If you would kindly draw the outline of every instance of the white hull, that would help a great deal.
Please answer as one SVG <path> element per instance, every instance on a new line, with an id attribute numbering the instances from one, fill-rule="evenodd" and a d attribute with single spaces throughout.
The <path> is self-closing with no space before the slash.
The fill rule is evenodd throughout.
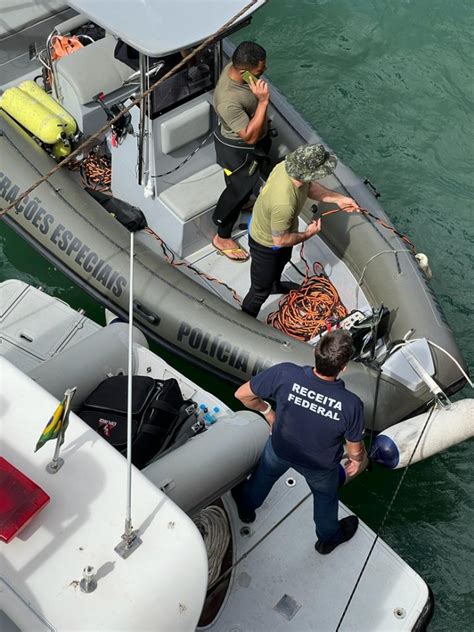
<path id="1" fill-rule="evenodd" d="M 2 359 L 2 407 L 0 421 L 4 440 L 2 454 L 52 496 L 49 504 L 10 544 L 2 544 L 4 582 L 0 597 L 1 609 L 23 630 L 99 630 L 104 631 L 193 630 L 197 627 L 206 594 L 207 564 L 203 542 L 191 519 L 139 471 L 133 469 L 133 524 L 142 539 L 142 545 L 125 561 L 113 551 L 124 529 L 126 460 L 73 414 L 61 453 L 66 463 L 56 475 L 47 474 L 45 467 L 53 454 L 52 442 L 34 454 L 35 442 L 59 401 L 21 371 Z M 229 493 L 220 498 L 227 513 L 232 539 L 229 562 L 220 573 L 229 576 L 228 586 L 224 580 L 222 601 L 205 629 L 219 631 L 335 630 L 375 536 L 362 522 L 354 538 L 326 557 L 316 554 L 311 495 L 304 480 L 291 470 L 276 485 L 252 525 L 241 524 Z M 428 585 L 391 549 L 379 539 L 340 630 L 381 631 L 412 630 L 418 621 L 425 620 L 431 607 Z M 144 347 L 137 347 L 137 372 L 159 377 L 177 377 L 184 395 L 220 408 L 215 429 L 232 414 L 225 404 L 176 371 Z M 84 566 L 92 565 L 97 573 L 97 590 L 87 595 L 78 586 Z M 63 316 L 68 307 L 48 298 L 51 308 L 42 314 L 54 326 L 53 313 Z M 28 299 L 33 306 L 37 297 L 45 307 L 45 295 L 30 287 Z M 211 451 L 206 468 L 223 468 Z M 30 321 L 21 320 L 30 329 L 36 313 L 33 307 Z M 341 518 L 351 512 L 340 504 Z M 201 465 L 194 479 L 198 488 Z M 10 325 L 16 321 L 11 312 Z M 208 602 L 203 613 L 209 613 Z"/>

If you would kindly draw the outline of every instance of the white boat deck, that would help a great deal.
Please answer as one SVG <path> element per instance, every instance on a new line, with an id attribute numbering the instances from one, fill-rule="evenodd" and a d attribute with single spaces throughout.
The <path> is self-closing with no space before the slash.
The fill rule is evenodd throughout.
<path id="1" fill-rule="evenodd" d="M 319 555 L 313 548 L 315 541 L 312 498 L 304 479 L 291 469 L 275 486 L 261 509 L 257 511 L 257 520 L 248 526 L 238 522 L 234 504 L 230 498 L 226 504 L 233 517 L 234 542 L 236 546 L 234 560 L 249 555 L 234 570 L 232 585 L 225 607 L 210 630 L 262 631 L 285 632 L 291 630 L 298 632 L 314 630 L 326 632 L 335 630 L 376 534 L 361 522 L 354 538 L 326 556 Z M 341 632 L 392 632 L 412 629 L 428 600 L 428 588 L 421 578 L 382 540 L 378 540 L 351 604 L 340 627 Z M 339 514 L 341 518 L 352 513 L 340 502 Z M 288 478 L 297 482 L 292 488 L 287 485 Z"/>
<path id="2" fill-rule="evenodd" d="M 86 338 L 101 328 L 98 324 L 92 321 L 81 312 L 73 310 L 69 305 L 59 299 L 53 299 L 46 294 L 12 278 L 0 284 L 0 356 L 4 356 L 19 368 L 28 373 L 32 369 L 63 350 Z"/>

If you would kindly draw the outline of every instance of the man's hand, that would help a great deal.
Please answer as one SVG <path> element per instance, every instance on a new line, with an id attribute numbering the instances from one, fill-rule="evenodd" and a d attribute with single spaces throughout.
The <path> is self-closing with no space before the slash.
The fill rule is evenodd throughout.
<path id="1" fill-rule="evenodd" d="M 238 132 L 240 138 L 246 143 L 250 145 L 255 145 L 258 141 L 262 134 L 264 129 L 266 118 L 267 109 L 269 104 L 270 96 L 268 85 L 264 80 L 260 79 L 256 81 L 250 80 L 248 85 L 251 91 L 254 94 L 258 101 L 256 111 L 246 127 Z"/>
<path id="2" fill-rule="evenodd" d="M 264 417 L 269 425 L 271 429 L 276 419 L 276 413 L 272 408 Z"/>
<path id="3" fill-rule="evenodd" d="M 314 235 L 320 232 L 321 228 L 321 219 L 317 219 L 319 220 L 313 221 L 307 226 L 307 227 L 304 233 L 305 237 L 305 240 L 310 238 Z"/>
<path id="4" fill-rule="evenodd" d="M 340 209 L 345 211 L 351 213 L 355 211 L 359 211 L 359 205 L 355 201 L 355 200 L 349 197 L 341 195 L 334 199 L 334 201 Z"/>
<path id="5" fill-rule="evenodd" d="M 312 182 L 309 187 L 308 196 L 309 198 L 328 203 L 337 205 L 342 210 L 349 212 L 359 211 L 359 206 L 354 199 L 328 189 L 317 182 Z"/>
<path id="6" fill-rule="evenodd" d="M 348 458 L 344 466 L 345 471 L 347 476 L 352 478 L 362 472 L 366 468 L 368 461 L 367 457 L 362 460 L 364 461 L 358 461 L 352 460 Z"/>
<path id="7" fill-rule="evenodd" d="M 258 79 L 256 82 L 250 79 L 249 84 L 250 89 L 259 102 L 268 103 L 270 98 L 269 88 L 267 83 L 262 79 Z"/>
<path id="8" fill-rule="evenodd" d="M 309 224 L 304 232 L 272 231 L 272 239 L 275 246 L 282 247 L 287 247 L 296 245 L 305 241 L 321 231 L 321 219 L 313 221 Z"/>
<path id="9" fill-rule="evenodd" d="M 362 472 L 368 466 L 368 459 L 365 446 L 362 440 L 357 442 L 351 442 L 346 440 L 347 461 L 344 466 L 345 471 L 347 476 L 352 478 Z"/>

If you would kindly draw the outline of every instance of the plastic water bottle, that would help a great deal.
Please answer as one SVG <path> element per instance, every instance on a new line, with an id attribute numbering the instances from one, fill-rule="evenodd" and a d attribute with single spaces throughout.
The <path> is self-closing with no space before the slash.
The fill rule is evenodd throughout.
<path id="1" fill-rule="evenodd" d="M 215 423 L 216 422 L 216 418 L 212 413 L 208 412 L 204 415 L 204 421 L 205 421 L 207 425 L 211 425 Z"/>
<path id="2" fill-rule="evenodd" d="M 216 422 L 216 418 L 209 410 L 206 404 L 202 403 L 201 403 L 198 408 L 198 419 L 204 421 L 206 425 L 211 425 Z M 214 412 L 216 412 L 215 410 L 214 408 Z"/>
<path id="3" fill-rule="evenodd" d="M 217 421 L 217 419 L 216 415 L 220 412 L 220 408 L 218 406 L 214 406 L 212 410 L 212 412 L 207 412 L 204 416 L 205 422 L 209 425 L 211 425 Z"/>
<path id="4" fill-rule="evenodd" d="M 200 403 L 198 407 L 197 412 L 197 417 L 199 422 L 205 422 L 205 421 L 204 417 L 207 412 L 208 414 L 208 409 L 206 405 L 204 403 Z"/>

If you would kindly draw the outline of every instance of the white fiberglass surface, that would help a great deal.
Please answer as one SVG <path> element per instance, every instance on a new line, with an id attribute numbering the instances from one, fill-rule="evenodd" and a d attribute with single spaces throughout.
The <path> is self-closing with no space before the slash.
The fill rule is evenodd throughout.
<path id="1" fill-rule="evenodd" d="M 303 478 L 291 469 L 276 484 L 257 514 L 255 522 L 249 525 L 239 524 L 233 500 L 228 496 L 226 506 L 232 518 L 234 542 L 234 570 L 231 587 L 225 607 L 209 629 L 219 631 L 228 629 L 278 632 L 311 630 L 320 631 L 335 630 L 376 535 L 363 523 L 359 522 L 359 527 L 353 538 L 326 556 L 320 555 L 313 549 L 315 540 L 312 497 Z M 341 625 L 340 631 L 405 631 L 412 629 L 428 599 L 428 589 L 423 579 L 400 558 L 384 541 L 379 538 Z M 340 503 L 338 517 L 343 518 L 351 513 Z"/>
<path id="2" fill-rule="evenodd" d="M 134 469 L 132 479 L 132 520 L 142 539 L 142 544 L 124 561 L 114 550 L 124 530 L 126 499 L 126 459 L 75 415 L 71 414 L 61 455 L 65 465 L 54 475 L 45 471 L 54 451 L 54 442 L 48 442 L 38 452 L 34 452 L 36 441 L 58 404 L 57 400 L 8 362 L 0 358 L 2 385 L 0 421 L 2 456 L 39 485 L 51 498 L 49 503 L 18 536 L 2 547 L 2 573 L 26 605 L 38 613 L 56 629 L 65 630 L 73 628 L 79 630 L 157 629 L 193 630 L 199 617 L 207 586 L 207 557 L 201 536 L 189 517 L 139 472 Z M 84 567 L 91 565 L 95 569 L 97 589 L 88 595 L 78 588 Z M 8 605 L 1 603 L 4 609 L 10 617 Z"/>
<path id="3" fill-rule="evenodd" d="M 199 42 L 219 29 L 246 6 L 245 0 L 166 0 L 133 0 L 121 1 L 111 4 L 110 0 L 72 0 L 68 3 L 75 9 L 116 36 L 121 38 L 137 50 L 154 57 L 184 49 Z M 267 0 L 260 0 L 244 15 L 249 15 L 264 4 Z"/>

